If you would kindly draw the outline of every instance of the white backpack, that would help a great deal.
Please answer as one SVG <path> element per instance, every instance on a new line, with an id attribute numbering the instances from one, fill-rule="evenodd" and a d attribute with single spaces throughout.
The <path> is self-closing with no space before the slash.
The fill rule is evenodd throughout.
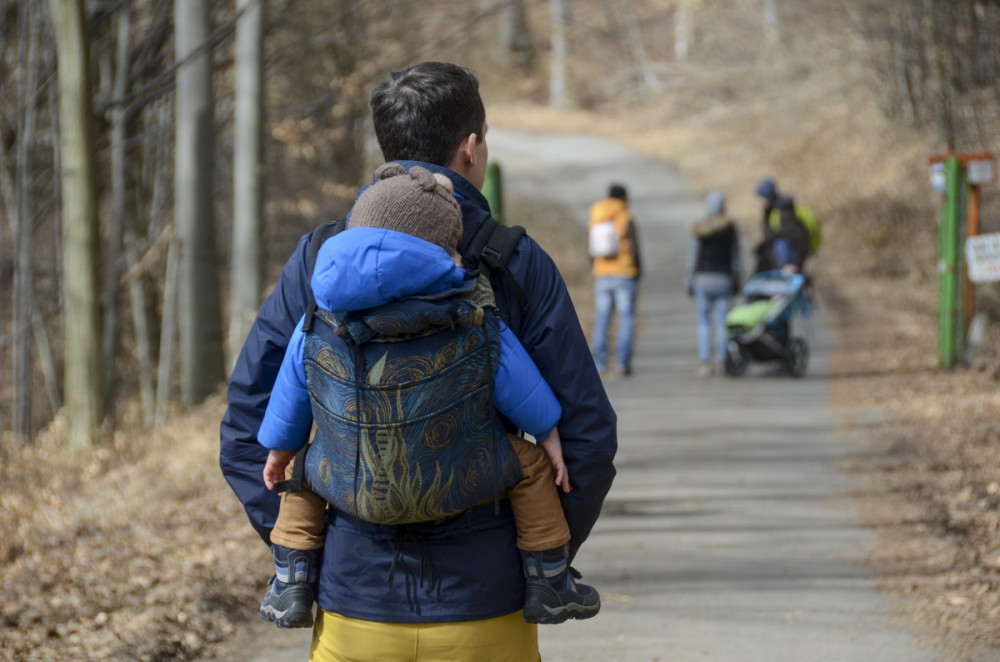
<path id="1" fill-rule="evenodd" d="M 619 237 L 617 228 L 615 222 L 610 219 L 594 223 L 589 230 L 588 249 L 590 256 L 597 258 L 612 258 L 616 257 L 619 249 Z"/>

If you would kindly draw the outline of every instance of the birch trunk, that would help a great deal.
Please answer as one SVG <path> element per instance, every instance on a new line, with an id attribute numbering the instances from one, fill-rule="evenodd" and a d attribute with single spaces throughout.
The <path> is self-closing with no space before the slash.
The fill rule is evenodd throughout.
<path id="1" fill-rule="evenodd" d="M 89 64 L 90 60 L 83 0 L 49 0 L 55 30 L 58 70 L 61 158 L 61 179 L 63 206 L 63 272 L 65 359 L 65 409 L 67 421 L 67 444 L 76 452 L 90 447 L 97 438 L 104 414 L 102 379 L 99 255 L 100 242 L 97 207 L 94 127 Z"/>
<path id="2" fill-rule="evenodd" d="M 262 285 L 262 253 L 261 248 L 262 222 L 261 160 L 262 156 L 262 74 L 263 0 L 238 0 L 238 20 L 236 28 L 236 64 L 234 152 L 234 208 L 231 262 L 230 309 L 228 344 L 228 368 L 233 366 L 257 313 Z"/>
<path id="3" fill-rule="evenodd" d="M 550 105 L 557 107 L 564 107 L 567 102 L 567 60 L 568 56 L 567 37 L 567 0 L 550 0 L 550 4 L 552 16 L 552 27 L 550 69 Z"/>

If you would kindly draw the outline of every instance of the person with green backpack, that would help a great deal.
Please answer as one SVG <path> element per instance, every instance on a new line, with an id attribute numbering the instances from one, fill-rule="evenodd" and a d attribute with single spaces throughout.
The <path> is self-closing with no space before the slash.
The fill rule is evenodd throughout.
<path id="1" fill-rule="evenodd" d="M 763 239 L 757 248 L 758 258 L 757 273 L 773 269 L 781 269 L 795 273 L 802 273 L 806 259 L 817 252 L 821 244 L 822 238 L 820 221 L 811 208 L 797 203 L 791 196 L 781 195 L 773 178 L 767 177 L 759 182 L 755 191 L 761 202 Z"/>

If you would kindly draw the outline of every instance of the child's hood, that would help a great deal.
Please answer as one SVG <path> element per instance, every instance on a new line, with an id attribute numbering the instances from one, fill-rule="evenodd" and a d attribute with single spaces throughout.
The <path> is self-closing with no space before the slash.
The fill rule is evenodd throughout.
<path id="1" fill-rule="evenodd" d="M 441 247 L 410 235 L 382 228 L 359 227 L 343 231 L 328 239 L 319 250 L 311 284 L 318 308 L 325 310 L 343 312 L 373 308 L 408 296 L 435 294 L 462 286 L 466 270 L 457 266 L 451 256 Z"/>

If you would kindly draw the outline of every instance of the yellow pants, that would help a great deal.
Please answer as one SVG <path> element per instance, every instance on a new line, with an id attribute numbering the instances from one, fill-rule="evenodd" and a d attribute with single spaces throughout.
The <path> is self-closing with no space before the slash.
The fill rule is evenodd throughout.
<path id="1" fill-rule="evenodd" d="M 497 618 L 451 623 L 380 623 L 354 619 L 320 609 L 314 629 L 309 662 L 540 662 L 537 632 L 537 625 L 524 623 L 521 611 Z"/>

